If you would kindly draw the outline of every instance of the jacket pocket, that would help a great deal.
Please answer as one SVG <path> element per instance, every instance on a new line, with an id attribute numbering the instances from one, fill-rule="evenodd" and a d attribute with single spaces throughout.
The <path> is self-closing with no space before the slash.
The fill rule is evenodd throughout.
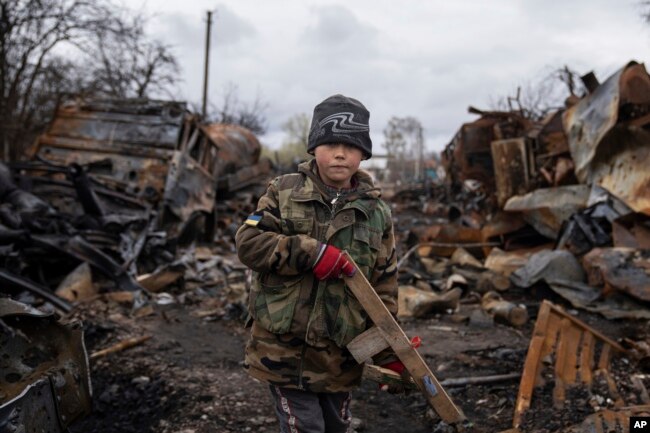
<path id="1" fill-rule="evenodd" d="M 287 235 L 304 234 L 310 234 L 312 230 L 313 218 L 282 218 L 281 223 L 282 233 Z"/>
<path id="2" fill-rule="evenodd" d="M 253 289 L 251 293 L 252 314 L 257 323 L 265 329 L 273 333 L 280 334 L 287 333 L 290 328 L 299 296 L 300 287 L 303 277 L 299 277 L 281 282 L 275 281 L 270 281 L 264 282 L 260 280 L 256 281 L 257 290 Z"/>
<path id="3" fill-rule="evenodd" d="M 344 347 L 353 339 L 360 334 L 365 331 L 367 324 L 367 314 L 359 302 L 346 286 L 344 289 L 344 297 L 339 307 L 337 316 L 335 322 L 332 338 L 339 347 Z"/>

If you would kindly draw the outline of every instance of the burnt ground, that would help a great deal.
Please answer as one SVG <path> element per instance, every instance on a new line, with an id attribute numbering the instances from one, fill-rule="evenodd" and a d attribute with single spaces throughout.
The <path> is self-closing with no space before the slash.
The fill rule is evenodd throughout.
<path id="1" fill-rule="evenodd" d="M 107 347 L 126 338 L 151 335 L 151 339 L 136 347 L 91 360 L 94 407 L 92 415 L 72 425 L 71 433 L 161 432 L 182 433 L 233 432 L 278 432 L 269 393 L 265 385 L 248 377 L 241 366 L 246 337 L 238 309 L 214 309 L 214 298 L 199 293 L 181 296 L 179 302 L 133 312 L 129 306 L 102 299 L 80 305 L 76 315 L 84 319 L 88 353 Z M 539 302 L 529 302 L 530 322 L 521 329 L 474 320 L 467 320 L 478 307 L 474 305 L 463 305 L 459 313 L 407 321 L 402 325 L 408 336 L 419 335 L 422 340 L 420 351 L 438 379 L 480 376 L 518 372 L 522 370 Z M 444 431 L 418 392 L 400 396 L 378 391 L 376 384 L 368 382 L 354 393 L 352 408 L 356 432 L 391 433 L 401 432 L 418 433 Z M 519 384 L 518 379 L 490 384 L 445 388 L 455 402 L 461 407 L 473 425 L 473 432 L 498 432 L 510 428 Z M 600 317 L 576 312 L 579 318 L 614 339 L 639 331 L 646 325 L 627 322 L 609 322 Z M 527 431 L 553 431 L 544 427 L 558 416 L 547 404 L 527 420 Z M 551 390 L 540 390 L 536 396 L 539 402 L 548 402 Z M 579 412 L 565 424 L 579 422 L 586 415 Z"/>

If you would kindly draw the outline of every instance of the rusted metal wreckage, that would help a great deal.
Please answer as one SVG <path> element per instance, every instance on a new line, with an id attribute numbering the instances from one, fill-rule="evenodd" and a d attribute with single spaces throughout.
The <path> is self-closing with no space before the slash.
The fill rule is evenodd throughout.
<path id="1" fill-rule="evenodd" d="M 494 191 L 496 186 L 498 200 L 501 205 L 510 196 L 527 190 L 530 179 L 528 142 L 523 136 L 533 128 L 533 122 L 514 112 L 486 112 L 470 107 L 469 112 L 481 115 L 480 119 L 463 125 L 442 154 L 443 162 L 447 175 L 448 182 L 455 188 L 459 189 L 465 181 L 479 181 L 487 190 Z M 501 165 L 503 161 L 508 161 L 507 170 L 494 170 L 495 165 Z"/>
<path id="2" fill-rule="evenodd" d="M 456 311 L 461 303 L 480 302 L 481 308 L 495 320 L 494 310 L 488 307 L 494 301 L 505 301 L 506 311 L 516 311 L 517 304 L 508 303 L 508 286 L 528 290 L 545 287 L 566 300 L 571 307 L 600 314 L 608 319 L 650 320 L 648 270 L 650 266 L 650 173 L 645 166 L 650 159 L 650 78 L 643 65 L 631 61 L 600 85 L 591 74 L 583 77 L 588 94 L 567 98 L 567 107 L 552 113 L 539 123 L 526 119 L 519 112 L 485 112 L 469 108 L 482 118 L 462 126 L 441 156 L 446 171 L 445 190 L 431 189 L 442 197 L 448 212 L 438 208 L 428 223 L 411 221 L 397 237 L 405 239 L 410 257 L 400 260 L 400 309 L 404 317 L 425 317 L 435 312 Z M 552 394 L 551 410 L 561 411 L 567 393 L 582 392 L 582 398 L 566 398 L 566 402 L 587 402 L 589 396 L 599 400 L 575 409 L 584 416 L 582 424 L 543 427 L 558 432 L 625 431 L 630 415 L 650 413 L 646 380 L 623 368 L 617 359 L 629 356 L 625 348 L 546 301 L 541 306 L 522 376 L 512 431 L 539 431 L 541 419 L 535 419 L 535 411 L 550 403 L 542 398 Z M 505 314 L 501 322 L 520 327 L 522 322 Z M 474 260 L 458 259 L 460 249 L 470 253 Z M 627 402 L 620 388 L 639 397 Z M 478 292 L 480 300 L 465 299 L 466 292 Z M 510 284 L 502 284 L 495 274 L 507 278 Z M 399 213 L 396 226 L 401 227 Z"/>
<path id="3" fill-rule="evenodd" d="M 567 110 L 563 117 L 564 126 L 575 165 L 575 174 L 582 183 L 599 185 L 621 199 L 636 212 L 650 215 L 650 174 L 647 169 L 647 162 L 650 158 L 650 132 L 647 127 L 650 123 L 650 77 L 642 64 L 631 62 L 610 77 L 589 95 Z"/>
<path id="4" fill-rule="evenodd" d="M 83 339 L 83 333 L 80 322 L 64 323 L 56 319 L 54 313 L 47 313 L 9 299 L 0 297 L 0 432 L 28 432 L 45 431 L 55 433 L 68 431 L 67 427 L 76 420 L 91 413 L 91 388 L 88 361 Z"/>
<path id="5" fill-rule="evenodd" d="M 460 189 L 464 181 L 478 181 L 502 208 L 511 197 L 542 188 L 571 184 L 599 185 L 623 201 L 636 212 L 650 214 L 650 199 L 647 192 L 650 188 L 650 178 L 643 164 L 650 156 L 648 126 L 650 122 L 650 78 L 643 65 L 632 61 L 599 85 L 590 73 L 583 78 L 591 92 L 582 98 L 569 98 L 570 107 L 550 113 L 542 122 L 537 123 L 524 118 L 517 112 L 484 112 L 470 107 L 470 112 L 481 115 L 480 119 L 463 125 L 443 153 L 443 163 L 447 172 L 447 181 L 453 188 Z"/>
<path id="6" fill-rule="evenodd" d="M 250 131 L 236 125 L 214 124 L 202 124 L 198 116 L 189 112 L 184 103 L 146 100 L 86 100 L 76 99 L 61 104 L 48 130 L 37 139 L 29 154 L 33 162 L 18 166 L 21 170 L 36 173 L 39 182 L 47 182 L 43 175 L 50 174 L 61 183 L 61 173 L 56 174 L 56 167 L 66 172 L 73 166 L 73 184 L 77 191 L 94 189 L 98 191 L 82 191 L 79 195 L 86 209 L 102 215 L 111 212 L 102 201 L 102 197 L 109 196 L 158 211 L 156 227 L 167 229 L 168 235 L 175 236 L 187 230 L 200 218 L 206 219 L 214 216 L 217 192 L 225 197 L 267 176 L 272 168 L 269 160 L 259 158 L 261 147 L 257 139 Z"/>
<path id="7" fill-rule="evenodd" d="M 574 96 L 567 99 L 568 107 L 551 113 L 541 122 L 530 121 L 517 112 L 483 112 L 470 107 L 471 112 L 482 115 L 480 119 L 462 126 L 443 153 L 443 163 L 447 172 L 446 183 L 451 194 L 447 196 L 451 224 L 438 224 L 428 227 L 412 227 L 410 245 L 435 241 L 452 244 L 483 243 L 487 246 L 477 254 L 487 254 L 495 242 L 507 250 L 551 244 L 580 256 L 597 247 L 647 248 L 650 230 L 650 176 L 644 165 L 650 158 L 650 77 L 642 64 L 630 62 L 600 85 L 591 73 L 582 78 L 589 93 L 581 98 Z M 450 254 L 454 250 L 448 248 L 446 253 L 435 247 L 429 252 Z M 480 190 L 479 203 L 475 192 Z"/>
<path id="8" fill-rule="evenodd" d="M 396 212 L 397 238 L 411 249 L 400 259 L 400 312 L 403 317 L 421 317 L 453 311 L 463 302 L 476 302 L 485 316 L 476 320 L 498 321 L 517 328 L 528 323 L 527 306 L 507 301 L 510 287 L 522 289 L 544 285 L 575 307 L 613 318 L 648 318 L 648 281 L 650 234 L 648 174 L 642 164 L 648 160 L 650 114 L 650 80 L 642 65 L 631 62 L 601 85 L 590 85 L 591 93 L 537 124 L 516 113 L 482 112 L 479 121 L 464 125 L 442 155 L 448 174 L 445 187 L 436 188 L 450 201 L 431 212 L 436 224 L 418 224 Z M 0 255 L 5 265 L 0 275 L 3 282 L 43 296 L 64 312 L 75 298 L 63 301 L 52 293 L 78 292 L 92 284 L 89 268 L 77 268 L 82 261 L 112 282 L 107 289 L 139 291 L 142 284 L 163 287 L 185 272 L 168 248 L 162 229 L 181 240 L 219 228 L 230 232 L 257 193 L 246 190 L 268 176 L 271 163 L 259 158 L 259 144 L 247 130 L 225 125 L 202 125 L 181 104 L 150 101 L 72 101 L 61 106 L 51 126 L 31 150 L 32 161 L 12 164 L 15 176 L 1 177 L 0 238 L 5 240 Z M 599 386 L 596 377 L 604 377 L 613 405 L 590 406 L 582 426 L 574 426 L 573 432 L 591 431 L 589 425 L 620 425 L 625 414 L 644 412 L 646 401 L 619 404 L 611 388 L 613 355 L 624 353 L 623 347 L 546 302 L 540 310 L 521 381 L 513 428 L 534 432 L 533 412 L 542 388 L 552 381 L 557 411 L 572 386 Z M 237 201 L 226 200 L 237 193 Z"/>
<path id="9" fill-rule="evenodd" d="M 88 262 L 94 270 L 111 279 L 120 290 L 138 291 L 142 289 L 136 277 L 173 262 L 175 245 L 198 239 L 213 241 L 216 227 L 223 228 L 232 222 L 233 215 L 218 215 L 233 195 L 264 184 L 272 168 L 270 161 L 260 158 L 261 143 L 247 129 L 233 125 L 205 125 L 181 103 L 145 100 L 91 100 L 75 99 L 61 104 L 50 126 L 29 151 L 30 161 L 10 163 L 14 175 L 0 166 L 3 204 L 0 208 L 0 233 L 26 266 L 8 263 L 0 277 L 6 283 L 37 293 L 46 284 L 52 289 L 81 262 Z M 66 306 L 54 296 L 45 295 L 65 311 Z M 70 265 L 61 265 L 64 258 L 69 260 Z M 31 254 L 23 254 L 31 247 Z"/>
<path id="10" fill-rule="evenodd" d="M 237 215 L 221 215 L 235 194 L 263 188 L 272 168 L 270 161 L 260 158 L 261 144 L 250 131 L 236 125 L 204 124 L 180 102 L 141 100 L 95 100 L 73 99 L 60 104 L 47 131 L 38 138 L 28 153 L 28 160 L 0 164 L 0 278 L 3 293 L 30 304 L 48 303 L 45 309 L 69 314 L 75 302 L 105 293 L 127 293 L 133 307 L 141 307 L 151 295 L 145 287 L 153 289 L 176 281 L 191 264 L 186 256 L 177 258 L 176 246 L 196 240 L 213 241 L 218 229 L 230 224 Z M 87 357 L 79 324 L 58 324 L 52 312 L 46 313 L 8 299 L 0 299 L 0 431 L 65 431 L 72 421 L 90 412 L 90 387 Z M 242 212 L 247 212 L 246 205 L 236 207 Z"/>

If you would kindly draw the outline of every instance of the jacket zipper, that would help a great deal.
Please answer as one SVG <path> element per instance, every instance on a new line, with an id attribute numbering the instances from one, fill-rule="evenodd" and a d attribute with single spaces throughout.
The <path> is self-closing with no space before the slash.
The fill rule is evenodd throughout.
<path id="1" fill-rule="evenodd" d="M 326 234 L 334 218 L 336 212 L 337 204 L 341 194 L 341 191 L 339 190 L 336 195 L 331 201 L 330 212 L 330 217 L 326 227 L 322 232 L 321 239 L 319 239 L 322 243 L 326 243 Z M 304 388 L 303 383 L 304 357 L 306 352 L 307 346 L 306 339 L 302 347 L 301 352 L 299 368 L 298 375 L 298 389 L 303 390 Z M 318 291 L 318 285 L 322 283 L 320 281 L 316 286 L 316 290 L 312 290 L 312 297 L 310 297 L 310 305 L 315 303 L 315 297 Z M 305 340 L 309 331 L 309 325 L 306 331 Z"/>
<path id="2" fill-rule="evenodd" d="M 328 228 L 334 218 L 336 212 L 338 200 L 340 198 L 341 192 L 342 191 L 338 190 L 336 195 L 331 201 L 330 215 L 330 219 L 328 223 Z"/>

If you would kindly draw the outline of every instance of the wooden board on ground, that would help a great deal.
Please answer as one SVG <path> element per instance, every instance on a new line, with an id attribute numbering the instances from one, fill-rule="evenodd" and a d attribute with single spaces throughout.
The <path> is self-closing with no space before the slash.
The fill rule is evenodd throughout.
<path id="1" fill-rule="evenodd" d="M 620 345 L 548 301 L 544 300 L 540 307 L 523 369 L 512 425 L 517 429 L 521 424 L 523 414 L 530 408 L 535 387 L 543 383 L 542 373 L 545 359 L 554 359 L 553 369 L 555 382 L 553 390 L 554 407 L 562 407 L 566 398 L 566 388 L 577 383 L 590 385 L 596 373 L 608 376 L 608 369 L 613 352 L 626 352 Z M 596 360 L 595 345 L 600 348 L 600 356 Z"/>

